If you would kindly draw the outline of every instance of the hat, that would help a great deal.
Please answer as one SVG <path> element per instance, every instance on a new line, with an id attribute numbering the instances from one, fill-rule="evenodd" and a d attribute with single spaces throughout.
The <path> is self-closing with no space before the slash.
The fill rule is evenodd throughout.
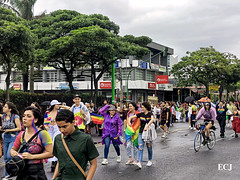
<path id="1" fill-rule="evenodd" d="M 109 107 L 108 111 L 116 111 L 116 107 L 114 105 L 110 105 L 110 109 Z"/>
<path id="2" fill-rule="evenodd" d="M 25 166 L 25 162 L 22 158 L 18 156 L 14 156 L 13 158 L 6 163 L 6 170 L 10 176 L 16 176 L 21 173 Z"/>
<path id="3" fill-rule="evenodd" d="M 60 105 L 61 103 L 57 100 L 52 100 L 50 104 L 52 106 L 56 105 Z"/>
<path id="4" fill-rule="evenodd" d="M 74 97 L 74 98 L 79 97 L 80 99 L 80 95 L 78 94 L 77 93 Z"/>

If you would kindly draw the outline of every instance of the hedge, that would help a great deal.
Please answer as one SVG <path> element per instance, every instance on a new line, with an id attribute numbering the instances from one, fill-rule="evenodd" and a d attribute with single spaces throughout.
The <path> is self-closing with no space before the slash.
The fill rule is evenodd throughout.
<path id="1" fill-rule="evenodd" d="M 29 106 L 33 102 L 38 102 L 38 104 L 40 104 L 45 101 L 50 101 L 55 99 L 59 101 L 60 102 L 64 102 L 69 106 L 71 106 L 73 103 L 73 99 L 74 95 L 69 93 L 31 93 L 20 91 L 10 91 L 10 101 L 14 103 L 17 107 L 20 113 L 21 112 L 23 111 L 25 107 Z M 90 98 L 90 94 L 81 94 L 81 98 L 83 102 L 90 102 L 91 96 Z M 6 102 L 6 91 L 2 90 L 0 90 L 0 100 L 4 102 Z M 104 98 L 103 96 L 98 96 L 97 99 L 97 103 L 102 103 Z M 102 104 L 97 104 L 97 106 L 98 106 Z"/>

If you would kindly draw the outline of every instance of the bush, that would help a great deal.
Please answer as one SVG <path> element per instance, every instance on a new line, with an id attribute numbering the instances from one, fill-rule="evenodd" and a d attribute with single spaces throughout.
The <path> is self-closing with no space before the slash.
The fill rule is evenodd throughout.
<path id="1" fill-rule="evenodd" d="M 21 115 L 22 113 L 22 111 L 33 102 L 37 102 L 40 104 L 45 101 L 51 101 L 55 99 L 59 101 L 60 102 L 64 102 L 69 106 L 71 106 L 73 103 L 73 99 L 74 95 L 69 93 L 31 93 L 20 91 L 10 91 L 10 101 L 14 103 L 17 107 Z M 91 96 L 90 98 L 90 94 L 81 94 L 82 101 L 85 102 L 90 102 Z M 0 100 L 3 100 L 1 101 L 6 102 L 6 91 L 2 90 L 0 90 Z M 100 103 L 102 103 L 104 98 L 102 97 L 104 96 L 98 96 L 97 98 L 97 102 Z M 101 105 L 102 104 L 97 104 L 97 106 Z"/>

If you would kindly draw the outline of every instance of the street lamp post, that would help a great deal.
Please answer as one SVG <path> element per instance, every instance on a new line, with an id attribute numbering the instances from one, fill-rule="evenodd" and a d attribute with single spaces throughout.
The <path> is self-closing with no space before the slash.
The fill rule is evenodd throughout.
<path id="1" fill-rule="evenodd" d="M 112 104 L 116 103 L 115 102 L 115 63 L 112 63 Z"/>

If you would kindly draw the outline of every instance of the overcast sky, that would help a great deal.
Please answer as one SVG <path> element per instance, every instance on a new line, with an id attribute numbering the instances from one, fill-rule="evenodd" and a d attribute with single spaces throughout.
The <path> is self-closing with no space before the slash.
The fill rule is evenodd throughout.
<path id="1" fill-rule="evenodd" d="M 175 54 L 181 57 L 185 55 L 187 51 L 194 51 L 202 47 L 208 47 L 211 45 L 217 50 L 221 52 L 229 52 L 235 54 L 240 58 L 240 0 L 37 0 L 34 10 L 35 15 L 37 15 L 45 10 L 49 13 L 59 9 L 66 9 L 75 10 L 83 14 L 90 14 L 99 13 L 109 17 L 113 21 L 120 26 L 120 35 L 131 34 L 135 36 L 149 36 L 155 42 L 173 48 L 175 52 Z"/>

